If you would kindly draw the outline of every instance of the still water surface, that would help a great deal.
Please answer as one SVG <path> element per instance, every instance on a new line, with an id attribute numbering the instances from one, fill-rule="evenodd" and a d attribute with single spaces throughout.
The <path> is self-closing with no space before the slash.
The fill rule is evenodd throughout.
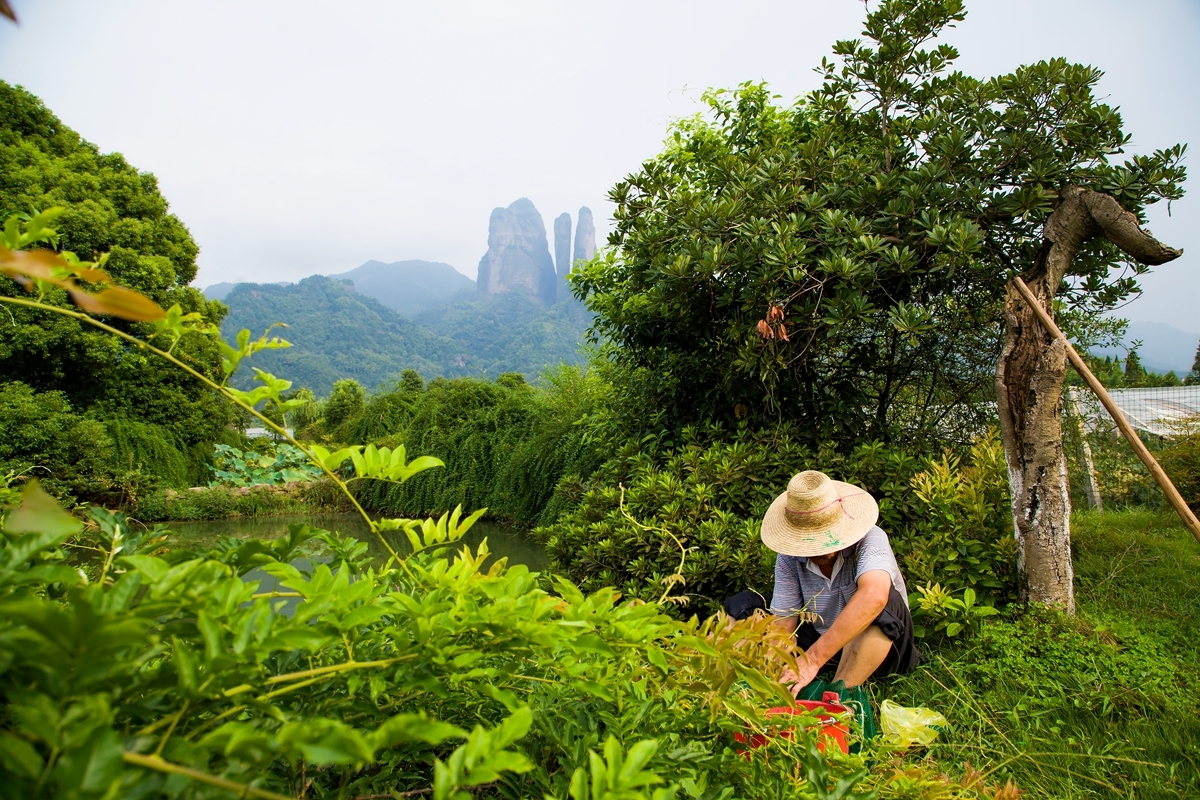
<path id="1" fill-rule="evenodd" d="M 367 543 L 371 554 L 381 566 L 389 555 L 378 537 L 370 531 L 365 521 L 358 514 L 337 514 L 333 515 L 306 515 L 235 518 L 217 520 L 167 523 L 176 547 L 191 549 L 205 548 L 225 537 L 269 539 L 287 534 L 289 524 L 306 523 L 313 527 L 334 531 L 356 538 Z M 461 541 L 475 549 L 486 538 L 492 558 L 507 557 L 510 564 L 522 564 L 537 572 L 545 568 L 547 560 L 544 549 L 522 530 L 491 521 L 478 521 Z M 403 555 L 411 550 L 406 536 L 401 532 L 387 532 L 383 534 L 399 554 Z M 461 543 L 453 549 L 461 549 Z"/>

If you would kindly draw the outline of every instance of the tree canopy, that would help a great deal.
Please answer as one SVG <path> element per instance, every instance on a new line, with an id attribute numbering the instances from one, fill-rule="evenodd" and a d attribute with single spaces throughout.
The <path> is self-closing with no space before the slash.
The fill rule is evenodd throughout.
<path id="1" fill-rule="evenodd" d="M 115 282 L 143 293 L 165 308 L 178 303 L 185 312 L 199 312 L 205 320 L 218 324 L 226 310 L 187 285 L 196 275 L 198 246 L 180 220 L 171 213 L 153 175 L 133 168 L 120 154 L 104 154 L 65 125 L 41 101 L 23 89 L 0 81 L 0 219 L 59 206 L 66 210 L 56 221 L 57 247 L 91 261 L 107 255 L 104 267 Z M 104 334 L 67 317 L 14 306 L 5 320 L 5 335 L 0 338 L 0 384 L 19 381 L 39 392 L 55 393 L 52 404 L 107 420 L 125 419 L 158 426 L 157 438 L 167 438 L 179 452 L 221 437 L 231 413 L 197 381 Z M 177 351 L 202 371 L 213 373 L 219 360 L 215 344 L 201 337 L 190 337 Z M 8 294 L 24 294 L 10 279 L 0 277 L 0 290 Z M 67 305 L 66 293 L 56 289 L 47 295 L 48 302 Z M 122 329 L 136 328 L 139 323 L 112 322 Z"/>
<path id="2" fill-rule="evenodd" d="M 1105 191 L 1138 215 L 1148 203 L 1181 196 L 1183 146 L 1119 160 L 1128 141 L 1118 111 L 1094 98 L 1100 71 L 1056 58 L 983 80 L 950 69 L 958 53 L 949 44 L 930 44 L 942 30 L 966 17 L 960 0 L 888 0 L 867 17 L 862 40 L 840 41 L 819 67 L 824 85 L 790 105 L 779 105 L 763 83 L 704 94 L 709 113 L 676 123 L 664 151 L 616 185 L 610 195 L 616 207 L 609 251 L 575 273 L 573 289 L 598 315 L 592 334 L 613 343 L 609 351 L 630 397 L 631 418 L 675 427 L 703 420 L 795 421 L 808 437 L 852 443 L 867 438 L 918 438 L 976 431 L 990 396 L 1007 278 L 1033 264 L 1043 245 L 1042 227 L 1063 187 L 1074 185 Z M 1081 316 L 1109 309 L 1138 290 L 1136 279 L 1147 267 L 1130 263 L 1107 241 L 1095 238 L 1077 256 L 1060 297 Z"/>

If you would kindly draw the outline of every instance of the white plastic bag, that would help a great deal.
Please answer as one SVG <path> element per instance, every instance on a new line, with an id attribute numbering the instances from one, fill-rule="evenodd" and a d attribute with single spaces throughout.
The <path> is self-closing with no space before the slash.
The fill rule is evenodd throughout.
<path id="1" fill-rule="evenodd" d="M 940 728 L 948 727 L 948 723 L 944 716 L 927 708 L 920 707 L 912 708 L 904 707 L 885 699 L 880 705 L 880 729 L 888 745 L 904 749 L 916 744 L 927 746 L 935 740 Z"/>

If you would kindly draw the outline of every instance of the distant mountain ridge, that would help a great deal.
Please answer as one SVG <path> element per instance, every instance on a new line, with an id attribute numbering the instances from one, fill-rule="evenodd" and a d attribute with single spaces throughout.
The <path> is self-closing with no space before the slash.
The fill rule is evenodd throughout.
<path id="1" fill-rule="evenodd" d="M 226 282 L 221 282 L 210 286 L 202 290 L 202 292 L 208 300 L 219 300 L 224 301 L 230 292 L 242 283 Z M 272 285 L 281 286 L 290 285 L 291 281 L 282 281 L 263 285 Z"/>
<path id="2" fill-rule="evenodd" d="M 1141 340 L 1142 344 L 1138 351 L 1141 363 L 1145 369 L 1162 374 L 1173 371 L 1181 378 L 1190 373 L 1200 339 L 1200 334 L 1184 331 L 1165 323 L 1157 322 L 1130 322 L 1122 348 L 1094 348 L 1089 352 L 1098 356 L 1112 356 L 1124 359 L 1132 342 Z"/>
<path id="3" fill-rule="evenodd" d="M 426 378 L 494 375 L 515 371 L 533 379 L 546 367 L 585 360 L 580 348 L 593 316 L 571 294 L 565 278 L 578 260 L 591 258 L 595 251 L 595 229 L 590 209 L 580 207 L 573 253 L 569 253 L 571 218 L 566 212 L 554 221 L 556 261 L 551 257 L 545 226 L 539 212 L 527 197 L 494 210 L 489 221 L 488 250 L 480 262 L 477 282 L 446 263 L 414 260 L 385 263 L 373 259 L 354 269 L 331 275 L 313 275 L 294 284 L 218 283 L 205 290 L 207 297 L 223 300 L 231 309 L 221 328 L 228 339 L 245 327 L 257 335 L 275 322 L 285 322 L 292 348 L 260 352 L 232 381 L 242 389 L 252 384 L 255 366 L 325 395 L 339 378 L 350 377 L 371 388 L 397 378 L 404 369 L 414 368 Z"/>
<path id="4" fill-rule="evenodd" d="M 518 372 L 533 380 L 544 368 L 563 362 L 575 364 L 585 360 L 579 348 L 592 316 L 573 298 L 546 308 L 536 298 L 517 292 L 482 299 L 472 295 L 427 309 L 415 322 L 338 278 L 315 275 L 288 286 L 240 283 L 225 298 L 230 311 L 221 328 L 227 340 L 245 327 L 257 335 L 277 321 L 289 326 L 278 333 L 292 344 L 290 348 L 258 352 L 239 369 L 231 383 L 242 390 L 252 386 L 256 367 L 326 396 L 337 379 L 353 377 L 369 389 L 397 379 L 404 369 L 416 369 L 426 379 L 438 377 L 495 376 L 502 372 Z"/>
<path id="5" fill-rule="evenodd" d="M 353 378 L 370 388 L 399 374 L 404 368 L 413 368 L 425 375 L 450 374 L 445 365 L 454 361 L 453 343 L 406 319 L 370 296 L 357 293 L 351 285 L 317 274 L 291 285 L 278 285 L 239 283 L 224 299 L 231 311 L 222 324 L 223 337 L 231 339 L 244 327 L 257 336 L 269 326 L 282 321 L 288 328 L 276 332 L 292 344 L 290 348 L 258 352 L 235 374 L 232 383 L 239 388 L 249 388 L 254 381 L 254 368 L 259 368 L 313 390 L 320 395 L 328 394 L 337 379 Z"/>
<path id="6" fill-rule="evenodd" d="M 334 279 L 352 281 L 357 292 L 373 298 L 404 316 L 412 316 L 449 300 L 460 293 L 473 292 L 477 283 L 447 263 L 418 260 L 399 261 L 388 264 L 372 259 L 351 271 L 327 276 Z"/>

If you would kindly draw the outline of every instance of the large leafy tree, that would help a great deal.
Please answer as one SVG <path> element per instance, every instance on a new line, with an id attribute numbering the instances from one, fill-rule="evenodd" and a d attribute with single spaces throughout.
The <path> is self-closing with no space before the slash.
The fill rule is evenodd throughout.
<path id="1" fill-rule="evenodd" d="M 989 418 L 996 362 L 1002 353 L 1008 281 L 1019 272 L 1053 277 L 1049 290 L 1077 320 L 1111 308 L 1134 293 L 1146 266 L 1103 235 L 1082 236 L 1059 270 L 1046 274 L 1044 228 L 1053 213 L 1081 189 L 1108 198 L 1137 222 L 1150 202 L 1180 197 L 1182 146 L 1124 160 L 1120 155 L 1128 140 L 1118 112 L 1093 96 L 1100 71 L 1054 58 L 987 80 L 950 70 L 958 52 L 948 44 L 930 44 L 940 31 L 965 17 L 962 0 L 888 0 L 867 16 L 862 40 L 840 41 L 820 67 L 824 85 L 790 106 L 780 106 L 761 84 L 705 95 L 711 113 L 678 123 L 665 151 L 614 187 L 615 223 L 608 254 L 575 273 L 574 289 L 598 314 L 594 332 L 614 343 L 609 350 L 638 415 L 670 426 L 708 419 L 791 420 L 806 436 L 850 445 L 865 438 L 898 438 L 936 443 L 969 433 Z M 1021 468 L 1019 439 L 1008 426 L 1010 473 Z M 1013 502 L 1017 521 L 1028 511 Z"/>
<path id="2" fill-rule="evenodd" d="M 188 285 L 196 276 L 198 247 L 180 220 L 170 212 L 153 175 L 131 167 L 120 154 L 104 154 L 62 123 L 40 100 L 21 88 L 0 81 L 0 218 L 60 206 L 66 210 L 56 222 L 57 246 L 90 261 L 107 254 L 105 268 L 115 281 L 145 294 L 165 308 L 178 303 L 185 312 L 197 311 L 210 322 L 219 323 L 225 312 L 223 304 L 210 302 Z M 195 380 L 98 331 L 90 330 L 72 318 L 14 307 L 4 315 L 4 332 L 0 339 L 0 382 L 20 381 L 40 392 L 61 392 L 73 407 L 103 418 L 126 418 L 162 426 L 181 450 L 216 439 L 229 420 L 229 414 L 210 392 Z M 199 369 L 214 374 L 219 360 L 215 345 L 203 337 L 191 337 L 180 344 L 180 354 Z M 4 293 L 22 293 L 10 280 L 0 278 Z M 47 298 L 51 302 L 67 305 L 66 294 L 58 291 Z M 138 324 L 116 321 L 112 324 L 128 329 Z"/>

